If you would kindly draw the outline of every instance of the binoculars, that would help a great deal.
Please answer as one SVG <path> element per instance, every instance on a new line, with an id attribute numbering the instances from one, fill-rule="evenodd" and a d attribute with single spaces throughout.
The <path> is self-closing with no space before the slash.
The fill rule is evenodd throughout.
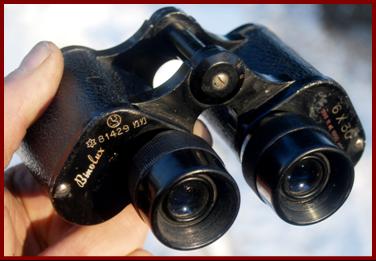
<path id="1" fill-rule="evenodd" d="M 240 204 L 240 197 L 238 187 L 219 156 L 208 142 L 191 133 L 199 115 L 206 115 L 206 120 L 231 147 L 238 156 L 244 177 L 252 190 L 286 222 L 296 225 L 306 225 L 318 222 L 333 214 L 346 200 L 352 188 L 354 177 L 354 166 L 360 158 L 365 146 L 364 131 L 348 96 L 339 84 L 317 71 L 265 27 L 254 24 L 244 24 L 222 37 L 204 30 L 194 19 L 178 9 L 168 7 L 156 11 L 129 40 L 110 49 L 98 51 L 82 46 L 71 46 L 62 49 L 65 61 L 63 77 L 56 96 L 44 114 L 29 129 L 21 147 L 21 154 L 26 165 L 39 181 L 49 188 L 49 194 L 55 210 L 67 221 L 83 225 L 96 224 L 108 220 L 132 203 L 142 219 L 149 224 L 155 236 L 164 244 L 175 249 L 186 250 L 202 247 L 216 240 L 228 230 L 236 218 Z M 182 65 L 170 79 L 156 88 L 152 84 L 155 73 L 163 64 L 172 59 L 181 59 Z"/>

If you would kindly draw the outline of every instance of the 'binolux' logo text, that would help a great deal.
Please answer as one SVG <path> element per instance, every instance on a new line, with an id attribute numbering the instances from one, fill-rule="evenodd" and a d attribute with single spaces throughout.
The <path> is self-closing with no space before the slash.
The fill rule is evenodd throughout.
<path id="1" fill-rule="evenodd" d="M 82 188 L 85 186 L 92 173 L 95 169 L 101 158 L 102 157 L 105 150 L 101 148 L 99 148 L 94 157 L 91 155 L 87 155 L 88 160 L 89 158 L 90 163 L 88 167 L 85 172 L 81 173 L 76 175 L 74 180 L 79 187 Z"/>

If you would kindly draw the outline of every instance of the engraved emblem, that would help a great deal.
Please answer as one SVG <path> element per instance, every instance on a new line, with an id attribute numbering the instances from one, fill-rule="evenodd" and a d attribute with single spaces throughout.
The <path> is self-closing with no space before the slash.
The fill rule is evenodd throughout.
<path id="1" fill-rule="evenodd" d="M 87 148 L 94 148 L 96 145 L 97 144 L 95 139 L 88 139 L 86 142 Z"/>
<path id="2" fill-rule="evenodd" d="M 107 126 L 111 128 L 115 128 L 119 126 L 121 124 L 122 120 L 121 116 L 117 114 L 114 114 L 110 115 L 107 119 Z"/>

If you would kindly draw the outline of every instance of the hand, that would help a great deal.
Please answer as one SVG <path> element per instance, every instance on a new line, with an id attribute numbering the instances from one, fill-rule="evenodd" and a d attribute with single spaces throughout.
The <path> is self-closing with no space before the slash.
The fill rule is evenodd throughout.
<path id="1" fill-rule="evenodd" d="M 78 226 L 66 222 L 56 214 L 48 197 L 46 189 L 40 186 L 22 164 L 6 170 L 5 177 L 4 200 L 4 256 L 15 255 L 115 255 L 119 256 L 128 255 L 148 255 L 142 248 L 148 229 L 146 225 L 138 216 L 131 204 L 115 217 L 104 223 L 92 226 Z M 41 42 L 35 46 L 22 62 L 19 68 L 6 77 L 4 83 L 4 168 L 8 165 L 13 154 L 19 146 L 28 128 L 44 111 L 55 94 L 62 76 L 63 66 L 63 58 L 61 52 L 54 44 L 47 42 Z"/>

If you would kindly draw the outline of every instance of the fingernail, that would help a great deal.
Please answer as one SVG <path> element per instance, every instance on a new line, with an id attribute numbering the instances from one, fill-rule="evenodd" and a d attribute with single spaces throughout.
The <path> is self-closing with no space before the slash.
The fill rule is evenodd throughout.
<path id="1" fill-rule="evenodd" d="M 51 43 L 46 41 L 41 41 L 43 42 L 40 42 L 31 49 L 31 50 L 25 57 L 21 63 L 20 68 L 24 71 L 25 71 L 29 72 L 34 70 L 40 65 L 50 56 L 51 52 Z"/>

